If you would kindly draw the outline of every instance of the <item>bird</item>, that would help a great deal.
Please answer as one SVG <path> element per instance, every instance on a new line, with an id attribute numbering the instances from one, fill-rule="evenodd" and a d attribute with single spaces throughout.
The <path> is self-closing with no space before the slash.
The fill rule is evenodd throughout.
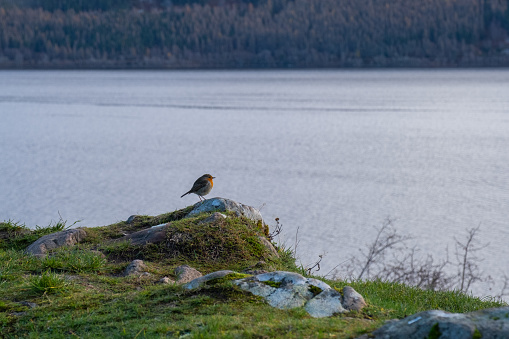
<path id="1" fill-rule="evenodd" d="M 201 198 L 206 195 L 210 192 L 213 186 L 213 179 L 216 178 L 209 174 L 204 174 L 199 178 L 195 181 L 191 189 L 187 192 L 181 196 L 181 198 L 188 194 L 193 193 L 195 193 L 200 199 L 202 202 Z M 206 200 L 204 197 L 204 201 Z"/>

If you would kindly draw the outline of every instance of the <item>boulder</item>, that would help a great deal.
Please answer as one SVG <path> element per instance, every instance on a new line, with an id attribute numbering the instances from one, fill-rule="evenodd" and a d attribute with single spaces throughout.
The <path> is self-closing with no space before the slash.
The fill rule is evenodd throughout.
<path id="1" fill-rule="evenodd" d="M 155 283 L 160 284 L 171 284 L 176 282 L 171 279 L 167 277 L 164 277 L 162 278 Z"/>
<path id="2" fill-rule="evenodd" d="M 210 216 L 199 222 L 199 224 L 204 224 L 214 222 L 220 220 L 226 219 L 228 217 L 222 213 L 216 212 Z"/>
<path id="3" fill-rule="evenodd" d="M 262 236 L 258 236 L 258 240 L 259 239 L 261 244 L 268 249 L 272 256 L 279 258 L 279 254 L 275 248 L 272 244 L 267 238 Z"/>
<path id="4" fill-rule="evenodd" d="M 229 270 L 223 270 L 221 271 L 217 271 L 206 275 L 195 279 L 184 285 L 184 288 L 191 290 L 199 287 L 206 283 L 206 282 L 217 279 L 222 278 L 227 275 L 232 273 L 236 273 L 236 272 Z"/>
<path id="5" fill-rule="evenodd" d="M 311 278 L 307 278 L 297 273 L 280 271 L 276 271 L 245 278 L 234 281 L 234 283 L 244 290 L 264 298 L 271 306 L 282 309 L 287 309 L 304 306 L 305 310 L 313 317 L 319 318 L 331 316 L 335 314 L 342 313 L 353 310 L 360 310 L 365 304 L 364 299 L 352 287 L 345 287 L 348 297 L 346 298 L 327 284 L 319 280 Z"/>
<path id="6" fill-rule="evenodd" d="M 178 284 L 182 284 L 187 283 L 195 279 L 204 276 L 199 271 L 187 265 L 182 265 L 174 269 L 175 274 L 177 277 L 177 282 Z"/>
<path id="7" fill-rule="evenodd" d="M 120 238 L 113 240 L 116 242 L 130 241 L 130 244 L 139 246 L 146 245 L 150 243 L 154 244 L 162 242 L 166 239 L 166 232 L 167 228 L 170 224 L 169 223 L 162 226 L 148 228 L 140 231 L 138 231 Z"/>
<path id="8" fill-rule="evenodd" d="M 70 229 L 46 235 L 40 238 L 26 248 L 26 253 L 31 254 L 35 256 L 40 258 L 44 258 L 47 252 L 54 249 L 64 246 L 72 246 L 79 242 L 84 240 L 86 236 L 86 231 L 83 229 L 77 228 L 75 229 Z"/>
<path id="9" fill-rule="evenodd" d="M 313 317 L 318 318 L 325 317 L 329 317 L 335 314 L 340 313 L 346 312 L 342 304 L 342 298 L 341 294 L 337 291 L 333 289 L 329 288 L 329 289 L 324 290 L 313 298 L 308 301 L 305 306 L 305 310 Z"/>
<path id="10" fill-rule="evenodd" d="M 372 333 L 368 338 L 389 339 L 397 339 L 438 338 L 442 339 L 485 338 L 509 338 L 509 307 L 488 309 L 464 314 L 458 313 L 451 313 L 439 310 L 433 310 L 421 312 L 410 316 L 402 320 L 389 322 Z"/>
<path id="11" fill-rule="evenodd" d="M 144 264 L 143 260 L 133 260 L 126 268 L 124 272 L 124 276 L 136 275 L 140 275 L 144 274 L 146 269 L 146 265 Z"/>
<path id="12" fill-rule="evenodd" d="M 220 211 L 224 212 L 229 211 L 233 212 L 239 217 L 243 216 L 254 221 L 263 221 L 261 213 L 256 209 L 250 206 L 245 205 L 225 198 L 215 197 L 195 204 L 193 210 L 186 216 L 193 216 L 203 212 L 211 212 Z"/>
<path id="13" fill-rule="evenodd" d="M 351 311 L 359 311 L 367 305 L 363 297 L 351 287 L 346 285 L 343 289 L 343 299 L 342 303 L 345 308 Z"/>

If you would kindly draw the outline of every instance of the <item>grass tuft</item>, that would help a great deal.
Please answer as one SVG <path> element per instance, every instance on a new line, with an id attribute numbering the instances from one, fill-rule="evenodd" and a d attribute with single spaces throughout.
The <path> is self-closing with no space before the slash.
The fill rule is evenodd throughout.
<path id="1" fill-rule="evenodd" d="M 102 255 L 101 253 L 95 252 L 77 247 L 62 247 L 46 256 L 42 261 L 42 266 L 47 269 L 66 271 L 76 273 L 91 272 L 98 272 L 104 269 L 107 261 Z"/>
<path id="2" fill-rule="evenodd" d="M 60 275 L 48 270 L 44 272 L 39 276 L 35 276 L 28 279 L 29 286 L 32 291 L 37 294 L 54 294 L 63 292 L 68 287 L 69 283 L 65 278 Z"/>

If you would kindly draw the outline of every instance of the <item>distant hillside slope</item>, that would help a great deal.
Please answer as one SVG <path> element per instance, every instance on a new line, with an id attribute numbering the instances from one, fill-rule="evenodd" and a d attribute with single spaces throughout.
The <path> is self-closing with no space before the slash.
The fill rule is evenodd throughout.
<path id="1" fill-rule="evenodd" d="M 225 68 L 260 67 L 430 67 L 455 66 L 509 66 L 509 0 L 355 0 L 261 0 L 254 3 L 238 0 L 201 0 L 191 1 L 137 0 L 129 3 L 121 0 L 43 0 L 46 9 L 36 8 L 39 0 L 27 0 L 18 3 L 26 7 L 18 8 L 9 0 L 0 0 L 0 68 L 48 68 L 63 67 L 76 68 L 127 67 L 139 68 L 150 67 L 177 68 L 188 67 Z M 179 6 L 191 2 L 209 3 L 214 6 L 198 4 Z M 89 11 L 73 9 L 78 4 Z M 70 9 L 64 11 L 55 8 Z"/>

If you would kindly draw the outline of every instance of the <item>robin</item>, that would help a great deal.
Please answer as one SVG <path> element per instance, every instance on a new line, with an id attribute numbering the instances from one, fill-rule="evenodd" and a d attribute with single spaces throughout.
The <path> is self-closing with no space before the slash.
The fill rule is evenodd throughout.
<path id="1" fill-rule="evenodd" d="M 199 178 L 195 181 L 191 189 L 186 193 L 181 196 L 181 198 L 186 195 L 192 193 L 194 193 L 199 196 L 201 202 L 201 198 L 206 195 L 210 192 L 213 186 L 213 181 L 214 177 L 209 174 L 204 174 Z M 206 200 L 205 197 L 204 200 Z"/>

